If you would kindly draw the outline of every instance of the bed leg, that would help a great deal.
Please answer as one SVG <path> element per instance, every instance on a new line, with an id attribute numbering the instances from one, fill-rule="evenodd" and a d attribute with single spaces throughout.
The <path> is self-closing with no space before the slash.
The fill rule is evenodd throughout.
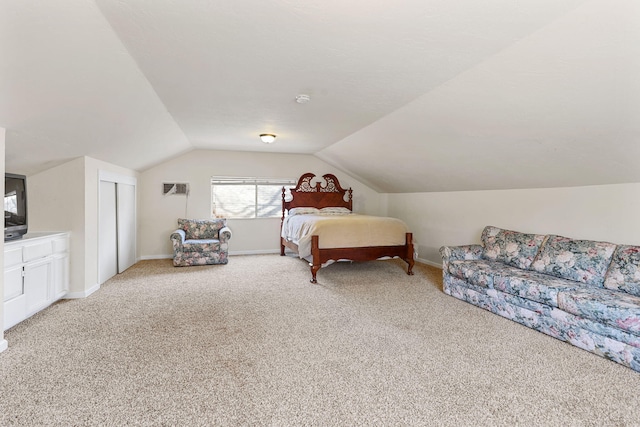
<path id="1" fill-rule="evenodd" d="M 310 279 L 310 282 L 314 284 L 318 284 L 317 283 L 316 275 L 321 266 L 315 266 L 312 264 L 310 264 L 311 273 L 312 275 L 312 279 Z"/>
<path id="2" fill-rule="evenodd" d="M 408 267 L 407 274 L 410 275 L 414 275 L 413 271 L 412 270 L 415 262 L 414 259 L 414 249 L 413 242 L 412 233 L 406 233 L 406 242 L 407 250 L 406 257 L 404 260 L 408 263 Z"/>
<path id="3" fill-rule="evenodd" d="M 311 246 L 312 258 L 313 262 L 310 265 L 312 276 L 311 283 L 317 283 L 316 274 L 321 267 L 320 257 L 319 250 L 319 236 L 315 235 L 312 235 L 311 242 Z"/>
<path id="4" fill-rule="evenodd" d="M 407 274 L 410 275 L 414 275 L 413 271 L 412 271 L 414 264 L 414 260 L 412 259 L 407 259 L 409 260 L 405 260 L 408 264 L 408 269 Z"/>

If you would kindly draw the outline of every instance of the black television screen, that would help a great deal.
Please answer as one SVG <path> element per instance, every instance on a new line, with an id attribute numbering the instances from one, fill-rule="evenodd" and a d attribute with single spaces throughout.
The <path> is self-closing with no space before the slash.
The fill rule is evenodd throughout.
<path id="1" fill-rule="evenodd" d="M 7 173 L 5 175 L 4 213 L 5 221 L 5 241 L 20 238 L 27 232 L 27 207 L 26 184 L 26 176 Z"/>

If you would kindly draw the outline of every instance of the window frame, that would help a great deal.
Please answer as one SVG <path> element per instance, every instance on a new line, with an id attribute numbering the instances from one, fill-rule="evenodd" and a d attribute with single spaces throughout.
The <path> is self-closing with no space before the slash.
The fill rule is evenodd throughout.
<path id="1" fill-rule="evenodd" d="M 295 188 L 298 179 L 290 178 L 272 178 L 250 177 L 220 176 L 212 176 L 210 180 L 211 202 L 210 210 L 212 219 L 216 217 L 237 220 L 249 220 L 264 219 L 281 218 L 281 212 L 273 216 L 258 216 L 259 211 L 261 206 L 271 206 L 269 205 L 260 205 L 258 198 L 258 188 L 261 186 L 272 186 L 277 185 L 279 189 L 277 193 L 281 195 L 281 188 L 285 187 L 288 193 L 290 188 Z M 253 216 L 238 217 L 221 214 L 216 216 L 216 207 L 214 190 L 216 185 L 223 186 L 227 186 L 254 185 Z"/>

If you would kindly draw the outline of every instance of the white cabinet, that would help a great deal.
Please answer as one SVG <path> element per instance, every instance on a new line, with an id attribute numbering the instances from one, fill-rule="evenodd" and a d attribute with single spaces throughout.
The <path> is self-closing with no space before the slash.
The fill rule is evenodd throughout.
<path id="1" fill-rule="evenodd" d="M 21 240 L 5 242 L 4 256 L 5 260 L 4 275 L 4 326 L 5 330 L 45 308 L 65 295 L 69 288 L 69 233 L 33 233 L 25 235 Z"/>
<path id="2" fill-rule="evenodd" d="M 17 267 L 5 268 L 4 299 L 4 326 L 5 330 L 26 318 L 26 295 L 24 294 L 23 279 L 23 267 L 21 265 Z"/>
<path id="3" fill-rule="evenodd" d="M 41 310 L 50 304 L 50 294 L 52 258 L 48 257 L 24 265 L 23 284 L 24 294 L 26 297 L 26 317 L 30 316 Z"/>

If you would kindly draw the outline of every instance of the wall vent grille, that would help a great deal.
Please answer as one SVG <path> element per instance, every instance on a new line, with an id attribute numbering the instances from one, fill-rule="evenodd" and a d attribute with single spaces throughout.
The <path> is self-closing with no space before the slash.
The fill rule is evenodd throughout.
<path id="1" fill-rule="evenodd" d="M 188 195 L 189 191 L 189 183 L 163 183 L 163 195 Z"/>

